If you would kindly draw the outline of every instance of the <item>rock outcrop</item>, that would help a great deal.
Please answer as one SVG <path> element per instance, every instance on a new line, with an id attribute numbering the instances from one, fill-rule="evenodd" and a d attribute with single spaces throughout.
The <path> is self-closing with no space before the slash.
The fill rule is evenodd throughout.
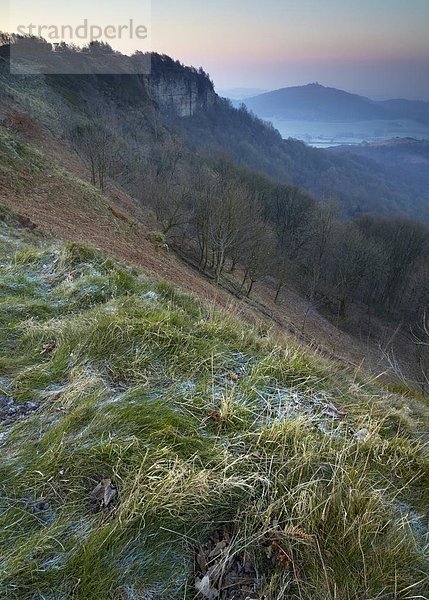
<path id="1" fill-rule="evenodd" d="M 175 116 L 188 117 L 201 110 L 206 110 L 216 102 L 217 96 L 210 78 L 202 69 L 198 70 L 192 67 L 185 67 L 178 62 L 167 57 L 154 54 L 152 58 L 152 71 L 149 79 L 150 93 L 151 97 L 157 104 L 162 111 L 170 113 Z"/>

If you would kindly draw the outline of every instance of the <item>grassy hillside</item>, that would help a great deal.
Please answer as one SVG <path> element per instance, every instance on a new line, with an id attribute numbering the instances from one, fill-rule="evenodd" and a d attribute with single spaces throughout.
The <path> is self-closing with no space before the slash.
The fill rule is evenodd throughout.
<path id="1" fill-rule="evenodd" d="M 0 502 L 1 540 L 0 596 L 15 599 L 123 599 L 194 598 L 197 586 L 204 598 L 260 598 L 351 599 L 427 597 L 429 560 L 427 523 L 429 460 L 423 441 L 428 422 L 427 403 L 416 398 L 394 394 L 303 353 L 289 344 L 271 341 L 265 328 L 246 328 L 234 318 L 85 247 L 49 241 L 29 230 L 12 214 L 2 208 L 0 238 L 0 441 L 2 457 Z"/>
<path id="2" fill-rule="evenodd" d="M 0 128 L 0 203 L 17 212 L 28 220 L 29 224 L 63 240 L 89 244 L 100 249 L 110 255 L 144 267 L 147 272 L 161 274 L 169 280 L 189 289 L 196 290 L 203 296 L 214 293 L 210 287 L 204 290 L 204 282 L 180 263 L 172 253 L 161 252 L 156 234 L 151 229 L 157 225 L 149 210 L 117 188 L 112 186 L 108 194 L 103 194 L 82 178 L 87 174 L 79 172 L 79 167 L 70 162 L 70 157 L 65 153 L 61 156 L 61 149 L 51 138 L 31 140 L 31 144 L 21 142 L 19 134 L 11 135 L 10 131 Z M 59 158 L 58 162 L 52 158 L 53 153 Z M 65 169 L 61 163 L 66 164 L 70 167 Z M 36 144 L 42 151 L 35 149 Z"/>
<path id="3" fill-rule="evenodd" d="M 209 298 L 220 308 L 230 307 L 251 323 L 261 317 L 269 326 L 287 332 L 302 343 L 316 347 L 324 354 L 335 357 L 346 364 L 361 365 L 377 374 L 390 368 L 376 343 L 371 346 L 357 336 L 349 336 L 319 314 L 297 291 L 290 287 L 278 303 L 273 302 L 274 292 L 270 283 L 265 281 L 256 282 L 252 298 L 236 298 L 243 276 L 241 272 L 235 278 L 230 276 L 223 281 L 224 288 L 213 286 L 208 278 L 179 259 L 174 252 L 165 252 L 158 245 L 164 239 L 155 232 L 158 225 L 149 210 L 114 186 L 105 196 L 81 178 L 86 176 L 64 151 L 52 138 L 33 137 L 30 144 L 19 141 L 24 136 L 0 129 L 0 202 L 21 214 L 30 226 L 34 226 L 62 240 L 92 245 L 109 255 L 144 269 L 147 273 L 161 276 L 170 282 L 205 299 Z M 414 363 L 414 343 L 408 339 L 408 329 L 400 341 L 400 367 L 410 380 L 415 377 L 413 367 L 408 362 Z M 380 336 L 384 349 L 394 335 L 395 327 Z M 55 153 L 67 169 L 52 158 Z M 394 343 L 397 357 L 398 343 Z M 34 149 L 36 144 L 42 151 Z"/>

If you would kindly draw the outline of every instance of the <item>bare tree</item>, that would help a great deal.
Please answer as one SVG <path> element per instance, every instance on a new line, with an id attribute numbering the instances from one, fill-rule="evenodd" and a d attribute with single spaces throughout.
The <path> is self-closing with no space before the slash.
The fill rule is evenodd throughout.
<path id="1" fill-rule="evenodd" d="M 249 297 L 257 280 L 264 276 L 271 270 L 273 260 L 275 260 L 276 244 L 275 235 L 270 226 L 260 221 L 255 221 L 252 226 L 252 235 L 248 239 L 246 244 L 242 249 L 242 261 L 244 269 L 244 276 L 242 284 L 242 289 L 248 281 L 246 291 L 246 296 Z"/>
<path id="2" fill-rule="evenodd" d="M 93 119 L 86 124 L 75 128 L 72 133 L 71 138 L 74 149 L 83 161 L 88 166 L 90 173 L 91 183 L 102 191 L 105 190 L 107 176 L 108 176 L 114 161 L 115 156 L 114 145 L 114 137 L 111 133 L 100 120 Z"/>
<path id="3" fill-rule="evenodd" d="M 323 272 L 324 265 L 332 239 L 332 235 L 337 217 L 338 209 L 336 203 L 332 202 L 318 204 L 312 216 L 311 238 L 308 251 L 307 258 L 308 265 L 311 272 L 310 296 L 310 300 L 313 301 Z"/>
<path id="4" fill-rule="evenodd" d="M 225 264 L 227 258 L 237 246 L 243 231 L 241 225 L 242 218 L 245 214 L 248 197 L 247 191 L 234 181 L 226 181 L 223 179 L 217 182 L 214 201 L 212 204 L 211 219 L 209 233 L 209 239 L 213 252 L 215 275 L 217 284 L 219 283 Z"/>

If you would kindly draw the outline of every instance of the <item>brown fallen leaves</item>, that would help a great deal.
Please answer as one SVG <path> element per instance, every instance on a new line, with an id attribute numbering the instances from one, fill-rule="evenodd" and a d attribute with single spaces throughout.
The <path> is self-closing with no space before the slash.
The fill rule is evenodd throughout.
<path id="1" fill-rule="evenodd" d="M 102 479 L 93 490 L 91 493 L 91 499 L 99 508 L 104 509 L 108 508 L 110 504 L 117 495 L 117 491 L 115 486 L 110 479 Z"/>
<path id="2" fill-rule="evenodd" d="M 196 559 L 198 574 L 195 581 L 195 587 L 201 596 L 209 600 L 224 599 L 247 600 L 260 598 L 258 591 L 258 583 L 252 559 L 248 553 L 237 554 L 231 553 L 231 538 L 226 528 L 222 530 L 214 532 L 206 543 L 200 546 Z"/>
<path id="3" fill-rule="evenodd" d="M 301 570 L 291 549 L 291 542 L 314 543 L 314 537 L 295 527 L 283 530 L 276 527 L 269 530 L 260 538 L 259 547 L 255 549 L 259 556 L 257 568 L 254 557 L 246 550 L 234 551 L 235 545 L 226 527 L 221 530 L 215 531 L 206 542 L 198 548 L 196 559 L 196 573 L 195 586 L 200 597 L 210 600 L 259 600 L 269 598 L 264 592 L 265 582 L 269 580 L 275 571 L 281 571 L 291 585 L 301 578 Z"/>
<path id="4" fill-rule="evenodd" d="M 40 354 L 43 355 L 51 354 L 55 349 L 56 347 L 56 342 L 55 340 L 51 340 L 46 344 L 44 345 Z"/>
<path id="5" fill-rule="evenodd" d="M 300 577 L 301 573 L 300 569 L 296 565 L 291 553 L 288 553 L 277 541 L 273 540 L 271 544 L 271 547 L 267 547 L 266 550 L 267 558 L 273 558 L 283 570 L 287 571 L 292 569 L 298 578 Z"/>
<path id="6" fill-rule="evenodd" d="M 217 411 L 213 410 L 209 415 L 209 418 L 214 421 L 221 421 L 221 416 Z"/>

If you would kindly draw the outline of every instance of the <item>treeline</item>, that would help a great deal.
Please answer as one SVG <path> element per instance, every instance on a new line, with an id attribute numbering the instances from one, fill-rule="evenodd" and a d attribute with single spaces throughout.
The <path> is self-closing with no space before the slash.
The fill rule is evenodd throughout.
<path id="1" fill-rule="evenodd" d="M 211 274 L 219 283 L 224 275 L 237 273 L 241 278 L 241 294 L 250 296 L 256 281 L 268 280 L 273 288 L 273 298 L 278 302 L 285 284 L 292 284 L 317 307 L 334 315 L 338 322 L 346 320 L 357 306 L 367 314 L 369 324 L 372 315 L 382 315 L 391 320 L 421 323 L 429 303 L 429 230 L 424 225 L 402 218 L 386 218 L 365 214 L 346 220 L 341 206 L 332 200 L 317 201 L 299 187 L 273 182 L 264 175 L 236 165 L 227 156 L 203 157 L 191 152 L 181 139 L 159 125 L 159 132 L 152 139 L 147 153 L 127 122 L 119 113 L 94 114 L 90 120 L 70 131 L 69 138 L 74 148 L 88 167 L 92 183 L 104 190 L 110 178 L 119 182 L 153 209 L 163 233 L 172 245 L 191 255 L 197 262 L 201 270 Z M 157 128 L 155 112 L 145 127 Z"/>
<path id="2" fill-rule="evenodd" d="M 236 167 L 223 156 L 200 169 L 183 185 L 169 164 L 167 179 L 164 172 L 160 193 L 152 197 L 153 206 L 164 233 L 175 244 L 196 256 L 201 270 L 212 273 L 218 283 L 225 274 L 239 271 L 243 295 L 250 295 L 256 281 L 265 280 L 272 282 L 274 300 L 278 300 L 286 283 L 294 285 L 317 306 L 328 310 L 339 319 L 346 319 L 355 305 L 365 309 L 367 314 L 382 315 L 395 320 L 404 320 L 414 323 L 422 319 L 429 302 L 429 231 L 424 225 L 402 218 L 384 218 L 364 214 L 346 221 L 339 207 L 334 201 L 317 201 L 297 187 L 273 183 L 264 176 Z"/>

